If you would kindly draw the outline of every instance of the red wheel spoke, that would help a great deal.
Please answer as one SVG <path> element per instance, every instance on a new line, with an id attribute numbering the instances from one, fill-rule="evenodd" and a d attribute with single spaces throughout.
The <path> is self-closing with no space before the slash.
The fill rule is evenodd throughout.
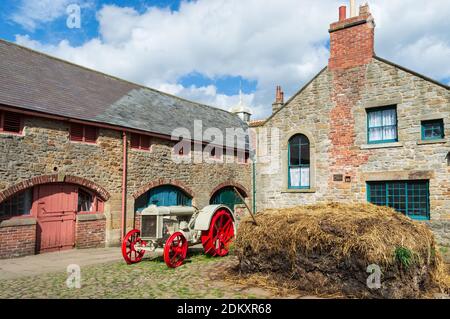
<path id="1" fill-rule="evenodd" d="M 228 252 L 229 248 L 229 244 L 234 237 L 234 225 L 231 213 L 226 209 L 221 209 L 214 215 L 211 221 L 211 226 L 209 230 L 202 232 L 202 242 L 205 252 L 213 256 L 225 256 Z"/>
<path id="2" fill-rule="evenodd" d="M 135 246 L 145 246 L 144 242 L 140 239 L 140 232 L 137 230 L 131 230 L 125 237 L 122 244 L 122 254 L 126 262 L 129 264 L 137 263 L 141 261 L 146 251 L 137 251 Z"/>
<path id="3" fill-rule="evenodd" d="M 187 241 L 185 237 L 179 232 L 172 235 L 167 241 L 164 248 L 164 259 L 168 267 L 175 268 L 181 266 L 186 256 L 187 250 Z"/>

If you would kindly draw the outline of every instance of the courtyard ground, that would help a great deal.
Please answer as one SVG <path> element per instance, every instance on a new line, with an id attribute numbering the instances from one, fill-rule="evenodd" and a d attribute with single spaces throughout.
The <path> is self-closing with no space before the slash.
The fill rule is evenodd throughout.
<path id="1" fill-rule="evenodd" d="M 224 276 L 225 270 L 236 262 L 235 257 L 215 258 L 209 258 L 194 249 L 185 265 L 176 269 L 169 269 L 161 259 L 150 260 L 145 258 L 140 264 L 128 265 L 121 259 L 120 250 L 116 248 L 112 250 L 75 251 L 26 257 L 15 260 L 1 260 L 0 267 L 0 298 L 170 298 L 229 298 L 234 299 L 263 298 L 272 298 L 276 297 L 272 292 L 261 288 L 238 284 L 225 280 Z M 66 271 L 67 265 L 79 262 L 81 269 L 81 288 L 67 288 L 66 281 L 69 275 Z M 94 257 L 88 262 L 85 257 L 90 255 Z M 36 274 L 31 276 L 32 267 L 36 270 Z M 21 273 L 20 267 L 25 267 L 26 271 Z M 284 298 L 299 298 L 299 296 L 288 296 Z M 45 268 L 53 262 L 52 269 Z M 13 267 L 17 267 L 16 271 L 11 271 Z M 10 269 L 8 273 L 5 268 Z"/>
<path id="2" fill-rule="evenodd" d="M 202 254 L 202 249 L 192 249 L 185 265 L 176 269 L 168 269 L 161 259 L 147 260 L 135 265 L 127 265 L 123 262 L 119 248 L 109 248 L 93 250 L 73 250 L 65 252 L 39 255 L 7 260 L 0 260 L 0 299 L 7 298 L 13 299 L 20 298 L 87 298 L 91 299 L 100 298 L 178 298 L 182 299 L 199 298 L 261 299 L 272 298 L 318 298 L 285 290 L 281 295 L 280 290 L 267 288 L 256 281 L 240 281 L 230 280 L 227 271 L 237 263 L 236 257 L 231 256 L 223 258 L 211 258 Z M 78 264 L 81 268 L 81 288 L 68 288 L 66 282 L 68 275 L 65 268 L 70 264 Z M 439 295 L 434 298 L 448 298 L 448 296 Z"/>

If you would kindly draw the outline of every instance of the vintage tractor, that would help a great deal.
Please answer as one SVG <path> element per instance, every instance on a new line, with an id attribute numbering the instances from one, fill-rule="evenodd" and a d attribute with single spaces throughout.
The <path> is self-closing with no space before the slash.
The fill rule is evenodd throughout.
<path id="1" fill-rule="evenodd" d="M 225 205 L 211 205 L 199 210 L 193 207 L 180 206 L 164 207 L 150 206 L 142 211 L 140 218 L 140 230 L 134 229 L 125 236 L 122 245 L 122 253 L 125 260 L 128 264 L 140 263 L 146 251 L 163 255 L 167 267 L 174 268 L 181 266 L 187 254 L 188 246 L 202 243 L 205 253 L 214 256 L 224 256 L 228 254 L 230 244 L 236 234 L 234 213 Z"/>

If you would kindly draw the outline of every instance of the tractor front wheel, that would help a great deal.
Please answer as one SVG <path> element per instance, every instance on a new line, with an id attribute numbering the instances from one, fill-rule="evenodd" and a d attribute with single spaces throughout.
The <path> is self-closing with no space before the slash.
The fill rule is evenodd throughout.
<path id="1" fill-rule="evenodd" d="M 139 230 L 131 230 L 124 238 L 122 244 L 122 253 L 123 257 L 128 264 L 132 264 L 139 263 L 142 259 L 146 251 L 137 249 L 139 247 L 146 247 L 146 242 L 141 239 Z"/>
<path id="2" fill-rule="evenodd" d="M 210 229 L 202 232 L 201 240 L 204 248 L 205 253 L 212 256 L 217 256 L 222 257 L 227 255 L 229 251 L 229 247 L 234 237 L 234 224 L 233 219 L 229 212 L 225 209 L 221 209 L 215 214 L 211 220 Z"/>
<path id="3" fill-rule="evenodd" d="M 180 232 L 175 232 L 177 233 L 172 234 L 166 242 L 164 246 L 164 260 L 166 264 L 169 268 L 176 268 L 182 265 L 186 257 L 188 249 L 188 244 L 186 239 L 184 235 Z"/>

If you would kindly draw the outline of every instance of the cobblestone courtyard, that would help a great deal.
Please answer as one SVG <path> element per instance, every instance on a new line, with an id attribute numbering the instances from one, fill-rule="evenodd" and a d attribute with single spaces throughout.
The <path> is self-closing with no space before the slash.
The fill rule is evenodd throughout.
<path id="1" fill-rule="evenodd" d="M 0 277 L 0 299 L 9 299 L 28 298 L 35 299 L 58 298 L 87 298 L 92 299 L 113 298 L 122 299 L 145 298 L 160 298 L 199 299 L 206 298 L 249 299 L 256 298 L 260 299 L 271 298 L 315 298 L 317 297 L 286 293 L 280 295 L 254 284 L 241 284 L 226 278 L 226 270 L 233 266 L 238 261 L 232 256 L 221 258 L 210 258 L 194 250 L 183 266 L 176 269 L 169 269 L 161 259 L 145 259 L 141 263 L 133 265 L 126 265 L 123 261 L 118 259 L 116 251 L 99 251 L 104 254 L 102 263 L 98 258 L 92 258 L 88 261 L 85 256 L 78 257 L 86 251 L 74 251 L 66 253 L 72 256 L 59 261 L 60 265 L 65 264 L 77 256 L 81 269 L 81 288 L 67 288 L 66 281 L 69 275 L 64 271 L 58 271 L 52 270 L 66 268 L 54 266 L 51 271 L 44 272 L 34 275 L 29 275 L 31 270 L 27 270 L 20 277 L 16 274 Z M 45 267 L 42 260 L 42 256 L 29 256 L 35 263 L 35 267 Z M 56 260 L 59 255 L 49 255 L 49 262 Z M 1 261 L 20 264 L 18 260 Z M 29 259 L 22 259 L 24 264 L 29 263 Z M 440 294 L 434 298 L 443 298 Z"/>
<path id="2" fill-rule="evenodd" d="M 260 288 L 241 286 L 222 280 L 223 270 L 234 262 L 233 257 L 220 258 L 209 258 L 201 254 L 191 256 L 185 265 L 176 269 L 168 269 L 164 262 L 160 260 L 145 260 L 139 264 L 129 266 L 122 261 L 116 261 L 95 265 L 81 266 L 81 289 L 69 289 L 65 283 L 69 275 L 65 272 L 51 273 L 12 279 L 0 280 L 0 298 L 179 298 L 183 299 L 196 298 L 271 298 L 271 293 Z"/>

